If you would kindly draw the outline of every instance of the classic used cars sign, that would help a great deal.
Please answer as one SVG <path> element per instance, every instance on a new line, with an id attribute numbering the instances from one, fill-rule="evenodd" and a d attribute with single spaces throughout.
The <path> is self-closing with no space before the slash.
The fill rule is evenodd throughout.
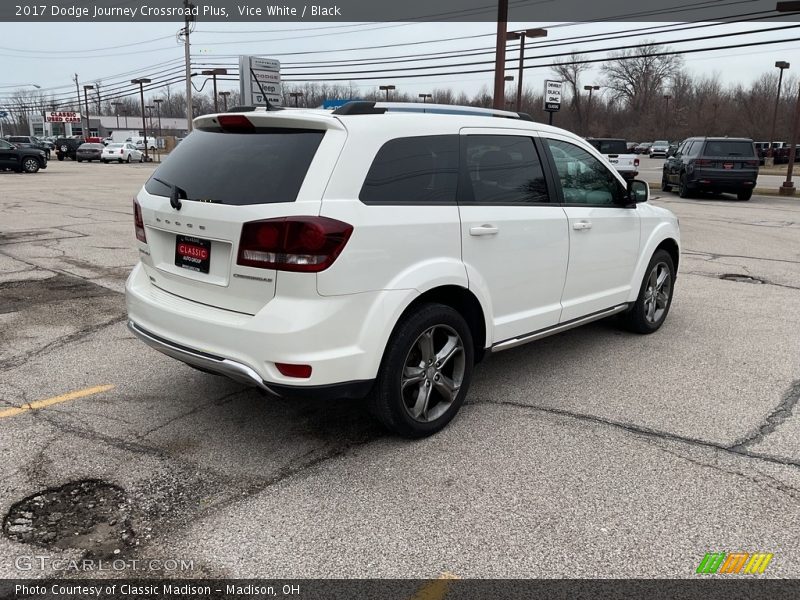
<path id="1" fill-rule="evenodd" d="M 45 112 L 45 121 L 53 123 L 81 123 L 81 116 L 79 112 L 63 111 L 61 112 Z"/>

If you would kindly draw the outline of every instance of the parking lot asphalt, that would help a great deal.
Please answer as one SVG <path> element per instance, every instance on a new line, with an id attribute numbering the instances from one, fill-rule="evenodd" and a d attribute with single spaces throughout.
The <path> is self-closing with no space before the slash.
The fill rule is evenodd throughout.
<path id="1" fill-rule="evenodd" d="M 775 553 L 765 576 L 800 577 L 800 413 L 800 200 L 757 196 L 747 203 L 730 196 L 692 200 L 654 191 L 653 201 L 679 215 L 684 245 L 672 308 L 664 327 L 652 336 L 637 336 L 600 322 L 492 356 L 478 367 L 466 406 L 450 426 L 432 438 L 412 442 L 389 436 L 376 426 L 358 401 L 274 400 L 233 381 L 197 372 L 142 345 L 125 330 L 124 281 L 135 260 L 131 199 L 152 171 L 153 166 L 53 163 L 36 175 L 0 174 L 0 517 L 22 499 L 71 482 L 97 479 L 125 492 L 131 534 L 113 557 L 192 560 L 192 570 L 169 576 L 295 577 L 435 577 L 444 572 L 463 577 L 692 577 L 705 552 L 758 551 Z M 51 568 L 20 570 L 25 556 L 80 557 L 103 532 L 97 531 L 77 542 L 39 547 L 0 535 L 0 577 L 45 577 Z M 125 567 L 123 575 L 154 576 Z"/>

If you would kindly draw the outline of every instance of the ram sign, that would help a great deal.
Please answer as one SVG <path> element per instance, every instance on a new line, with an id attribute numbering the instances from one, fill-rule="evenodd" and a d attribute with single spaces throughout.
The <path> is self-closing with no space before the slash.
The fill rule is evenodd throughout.
<path id="1" fill-rule="evenodd" d="M 280 106 L 283 102 L 283 98 L 280 74 L 280 62 L 274 59 L 263 58 L 254 56 L 242 55 L 239 58 L 240 88 L 241 105 L 265 106 L 268 102 L 273 105 Z"/>
<path id="2" fill-rule="evenodd" d="M 562 81 L 547 80 L 545 81 L 544 98 L 544 111 L 555 112 L 560 110 L 562 94 Z"/>
<path id="3" fill-rule="evenodd" d="M 45 121 L 52 123 L 81 123 L 81 114 L 77 112 L 65 111 L 59 112 L 45 112 Z"/>

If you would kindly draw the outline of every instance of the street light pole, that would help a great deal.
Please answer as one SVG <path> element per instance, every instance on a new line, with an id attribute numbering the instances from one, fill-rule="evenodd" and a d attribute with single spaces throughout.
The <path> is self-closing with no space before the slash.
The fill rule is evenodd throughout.
<path id="1" fill-rule="evenodd" d="M 217 82 L 217 75 L 227 75 L 227 69 L 221 68 L 215 68 L 217 69 L 205 70 L 201 71 L 202 75 L 212 76 L 213 80 L 214 111 L 215 113 L 219 113 L 218 105 Z"/>
<path id="2" fill-rule="evenodd" d="M 520 112 L 522 108 L 523 76 L 524 62 L 524 53 L 526 37 L 547 37 L 547 30 L 539 28 L 537 29 L 530 29 L 516 32 L 512 31 L 507 33 L 507 40 L 520 40 L 520 50 L 518 72 L 518 79 L 516 103 L 516 111 Z"/>
<path id="3" fill-rule="evenodd" d="M 583 89 L 589 91 L 588 98 L 587 116 L 586 123 L 586 134 L 590 136 L 591 122 L 592 98 L 593 91 L 601 89 L 599 85 L 585 85 Z"/>
<path id="4" fill-rule="evenodd" d="M 775 134 L 777 114 L 778 110 L 781 92 L 782 80 L 784 70 L 790 68 L 790 63 L 783 61 L 775 61 L 775 67 L 779 69 L 779 78 L 776 98 L 775 101 L 774 106 L 769 148 L 765 160 L 765 166 L 772 166 L 774 162 L 773 146 L 775 141 Z"/>
<path id="5" fill-rule="evenodd" d="M 158 136 L 160 137 L 162 136 L 161 115 L 161 111 L 160 107 L 163 101 L 163 98 L 157 98 L 152 101 L 157 105 L 158 127 Z"/>
<path id="6" fill-rule="evenodd" d="M 230 96 L 231 92 L 229 91 L 223 91 L 218 93 L 220 94 L 218 95 L 222 96 L 223 100 L 223 111 L 227 113 L 228 105 L 228 96 Z"/>
<path id="7" fill-rule="evenodd" d="M 143 85 L 146 83 L 151 83 L 151 79 L 147 78 L 139 78 L 130 81 L 135 85 L 139 85 L 140 89 L 141 112 L 142 116 L 143 134 L 144 143 L 145 159 L 148 163 L 150 159 L 147 140 L 147 133 L 145 113 L 145 107 L 143 91 Z"/>
<path id="8" fill-rule="evenodd" d="M 666 134 L 667 130 L 668 116 L 669 105 L 669 101 L 673 96 L 666 94 L 664 95 L 665 103 L 664 123 L 663 130 L 663 136 L 666 140 L 667 136 Z"/>
<path id="9" fill-rule="evenodd" d="M 384 91 L 385 91 L 386 95 L 386 102 L 390 101 L 389 100 L 389 94 L 390 90 L 395 90 L 397 86 L 393 85 L 381 85 L 383 86 L 379 86 L 379 90 Z"/>
<path id="10" fill-rule="evenodd" d="M 794 164 L 796 159 L 798 138 L 798 128 L 800 125 L 800 86 L 798 90 L 798 95 L 792 129 L 790 140 L 789 161 L 787 167 L 787 179 L 779 189 L 780 195 L 793 196 L 795 193 L 795 187 L 792 180 Z"/>

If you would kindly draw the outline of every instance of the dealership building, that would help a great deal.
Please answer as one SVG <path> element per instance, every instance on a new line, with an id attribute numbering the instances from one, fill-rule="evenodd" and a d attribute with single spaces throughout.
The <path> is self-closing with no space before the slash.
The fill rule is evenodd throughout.
<path id="1" fill-rule="evenodd" d="M 117 116 L 90 116 L 89 121 L 90 136 L 109 137 L 115 131 L 137 131 L 139 135 L 144 135 L 143 124 L 143 119 L 139 117 L 121 115 Z M 48 122 L 44 116 L 37 115 L 30 122 L 30 135 L 39 136 L 65 136 L 65 127 L 67 136 L 84 134 L 82 130 L 85 123 L 85 118 L 79 118 L 78 122 Z M 188 133 L 187 120 L 183 118 L 160 117 L 153 115 L 152 120 L 149 116 L 145 119 L 147 128 L 147 137 L 154 136 L 159 137 L 166 136 L 185 137 Z"/>

